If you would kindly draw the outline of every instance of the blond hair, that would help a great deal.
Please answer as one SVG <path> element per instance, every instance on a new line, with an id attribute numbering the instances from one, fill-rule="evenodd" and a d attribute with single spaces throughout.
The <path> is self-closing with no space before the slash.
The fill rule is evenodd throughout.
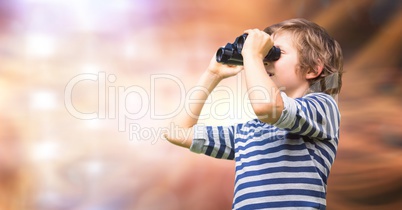
<path id="1" fill-rule="evenodd" d="M 293 43 L 297 50 L 299 60 L 298 69 L 303 75 L 309 71 L 317 71 L 317 66 L 323 65 L 323 69 L 319 76 L 308 81 L 310 86 L 309 92 L 323 92 L 333 96 L 339 93 L 342 85 L 343 61 L 343 57 L 341 48 L 337 41 L 328 35 L 325 29 L 315 23 L 304 19 L 299 18 L 297 19 L 290 19 L 268 27 L 264 31 L 271 35 L 287 32 L 291 34 L 293 38 Z"/>

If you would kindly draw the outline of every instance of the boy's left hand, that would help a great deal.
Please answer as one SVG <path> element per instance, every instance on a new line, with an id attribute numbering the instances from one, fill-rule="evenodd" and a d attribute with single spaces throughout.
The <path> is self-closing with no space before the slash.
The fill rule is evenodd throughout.
<path id="1" fill-rule="evenodd" d="M 211 59 L 211 60 L 207 69 L 208 72 L 213 74 L 217 76 L 220 80 L 223 79 L 237 75 L 238 73 L 244 69 L 243 66 L 228 65 L 216 62 L 216 54 L 214 54 L 214 55 Z"/>
<path id="2" fill-rule="evenodd" d="M 244 32 L 248 34 L 248 35 L 245 41 L 242 51 L 242 55 L 244 58 L 251 57 L 249 56 L 254 57 L 256 56 L 262 60 L 268 53 L 271 48 L 272 48 L 274 43 L 271 36 L 265 32 L 258 29 L 251 29 L 244 31 Z"/>

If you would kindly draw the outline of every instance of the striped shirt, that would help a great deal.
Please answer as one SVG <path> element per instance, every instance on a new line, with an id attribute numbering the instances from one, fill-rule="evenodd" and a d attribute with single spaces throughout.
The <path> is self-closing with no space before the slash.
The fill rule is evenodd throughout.
<path id="1" fill-rule="evenodd" d="M 256 118 L 245 123 L 231 126 L 205 126 L 200 124 L 194 125 L 194 138 L 190 150 L 197 153 L 203 153 L 209 156 L 222 159 L 234 159 L 236 172 L 233 203 L 233 209 L 310 209 L 326 209 L 326 189 L 328 176 L 336 154 L 338 144 L 340 120 L 340 114 L 335 100 L 329 95 L 322 93 L 312 93 L 296 99 L 289 98 L 285 93 L 281 93 L 284 103 L 284 109 L 278 121 L 272 125 L 262 122 Z"/>

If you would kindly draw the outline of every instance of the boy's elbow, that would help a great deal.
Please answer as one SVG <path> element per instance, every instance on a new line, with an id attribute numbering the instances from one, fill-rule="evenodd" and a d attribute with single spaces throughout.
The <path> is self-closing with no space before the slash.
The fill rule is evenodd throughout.
<path id="1" fill-rule="evenodd" d="M 255 106 L 253 106 L 253 109 L 258 119 L 262 121 L 263 122 L 270 124 L 274 124 L 279 118 L 280 117 L 283 110 L 283 105 L 282 103 L 278 103 L 274 104 L 275 103 L 272 103 L 268 104 L 263 104 Z"/>

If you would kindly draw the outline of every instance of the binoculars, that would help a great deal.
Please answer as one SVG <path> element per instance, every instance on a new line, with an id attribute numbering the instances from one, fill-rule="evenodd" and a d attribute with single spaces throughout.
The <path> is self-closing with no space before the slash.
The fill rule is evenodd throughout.
<path id="1" fill-rule="evenodd" d="M 224 47 L 219 48 L 216 54 L 216 60 L 217 62 L 229 65 L 243 65 L 243 58 L 241 52 L 245 41 L 247 37 L 247 34 L 244 34 L 238 37 L 237 37 L 233 43 L 229 43 Z M 278 60 L 280 57 L 281 53 L 280 49 L 274 46 L 273 46 L 263 60 L 265 62 L 270 62 Z"/>

